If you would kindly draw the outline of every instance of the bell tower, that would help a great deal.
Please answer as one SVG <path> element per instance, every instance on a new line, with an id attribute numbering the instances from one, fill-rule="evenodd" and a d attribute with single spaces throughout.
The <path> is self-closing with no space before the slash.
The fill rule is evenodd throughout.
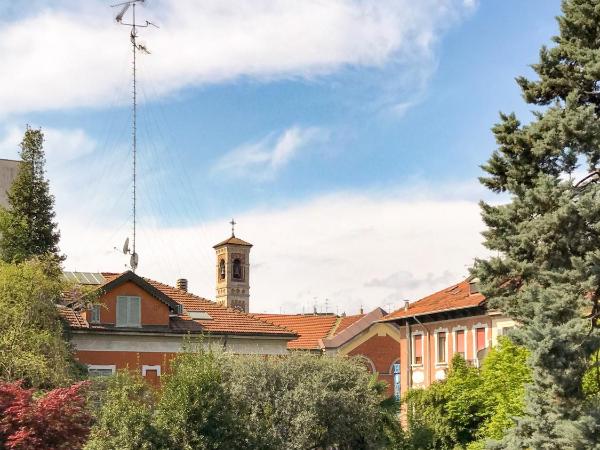
<path id="1" fill-rule="evenodd" d="M 231 237 L 217 244 L 213 247 L 216 252 L 216 301 L 224 306 L 248 313 L 249 309 L 249 255 L 252 244 L 242 240 L 236 237 L 234 228 L 236 223 L 232 218 L 231 224 L 232 228 Z"/>

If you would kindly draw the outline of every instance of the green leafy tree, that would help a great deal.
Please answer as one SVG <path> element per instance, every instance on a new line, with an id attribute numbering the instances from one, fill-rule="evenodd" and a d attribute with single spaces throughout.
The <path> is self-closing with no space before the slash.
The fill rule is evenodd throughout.
<path id="1" fill-rule="evenodd" d="M 385 394 L 380 383 L 376 382 L 359 360 L 344 358 L 325 358 L 303 353 L 296 353 L 284 358 L 265 358 L 254 356 L 225 358 L 225 381 L 239 415 L 247 439 L 246 448 L 265 449 L 310 449 L 314 448 L 361 449 L 380 448 L 402 438 L 395 410 L 385 399 Z"/>
<path id="2" fill-rule="evenodd" d="M 515 344 L 509 339 L 505 337 L 501 337 L 497 346 L 491 349 L 484 360 L 480 374 L 482 383 L 479 392 L 481 398 L 483 423 L 476 434 L 484 439 L 501 439 L 506 431 L 514 425 L 516 418 L 523 416 L 525 405 L 525 387 L 531 380 L 531 370 L 527 364 L 528 351 L 524 348 Z"/>
<path id="3" fill-rule="evenodd" d="M 243 437 L 238 430 L 242 425 L 236 416 L 232 400 L 222 381 L 223 373 L 219 354 L 211 352 L 183 353 L 172 362 L 172 372 L 163 379 L 162 395 L 157 405 L 156 426 L 167 436 L 168 448 L 177 449 L 228 449 L 243 448 Z"/>
<path id="4" fill-rule="evenodd" d="M 58 246 L 60 235 L 55 222 L 54 198 L 49 191 L 49 183 L 45 176 L 45 159 L 43 147 L 44 136 L 41 130 L 35 130 L 27 127 L 21 146 L 20 156 L 21 162 L 17 176 L 8 192 L 9 208 L 0 210 L 0 257 L 7 262 L 21 262 L 35 256 L 50 254 L 60 261 Z"/>
<path id="5" fill-rule="evenodd" d="M 48 388 L 67 384 L 78 375 L 78 364 L 73 360 L 72 350 L 66 339 L 56 305 L 61 299 L 64 285 L 53 261 L 35 259 L 17 264 L 0 263 L 0 340 L 0 381 L 17 381 L 22 380 L 27 387 Z"/>
<path id="6" fill-rule="evenodd" d="M 361 361 L 344 358 L 326 358 L 305 354 L 296 354 L 285 357 L 242 356 L 201 350 L 179 355 L 172 362 L 171 373 L 164 377 L 156 401 L 150 394 L 149 388 L 137 377 L 121 374 L 109 382 L 108 389 L 101 397 L 97 423 L 93 429 L 87 450 L 160 448 L 165 449 L 254 449 L 258 450 L 283 449 L 317 449 L 334 448 L 339 450 L 405 448 L 405 437 L 400 426 L 396 402 L 385 398 L 385 386 L 368 373 Z"/>
<path id="7" fill-rule="evenodd" d="M 153 421 L 156 398 L 154 390 L 143 380 L 141 376 L 132 374 L 126 371 L 120 371 L 114 376 L 107 379 L 98 379 L 94 381 L 94 390 L 98 395 L 93 396 L 99 407 L 96 418 L 96 422 L 92 428 L 89 439 L 85 447 L 86 450 L 142 450 L 160 448 L 162 443 L 160 433 L 156 430 Z"/>
<path id="8" fill-rule="evenodd" d="M 600 160 L 600 26 L 600 2 L 596 0 L 564 0 L 562 4 L 563 15 L 557 19 L 561 33 L 553 39 L 555 46 L 541 49 L 539 62 L 531 66 L 538 76 L 538 80 L 516 79 L 527 102 L 540 107 L 529 124 L 524 125 L 512 114 L 501 114 L 500 122 L 493 129 L 499 147 L 483 168 L 488 174 L 480 180 L 491 191 L 508 195 L 511 201 L 505 204 L 481 204 L 483 220 L 487 226 L 484 244 L 498 256 L 478 261 L 473 272 L 481 279 L 481 291 L 488 299 L 490 307 L 499 309 L 522 324 L 513 336 L 529 351 L 529 362 L 533 369 L 532 380 L 526 391 L 525 414 L 498 447 L 514 449 L 527 448 L 562 449 L 594 448 L 600 440 L 599 406 L 586 400 L 582 383 L 592 355 L 600 346 L 600 334 L 595 319 L 600 313 L 600 190 L 598 164 Z M 573 173 L 584 161 L 592 175 L 581 184 L 574 179 Z"/>
<path id="9" fill-rule="evenodd" d="M 475 440 L 479 428 L 482 422 L 482 411 L 484 407 L 481 394 L 482 380 L 476 368 L 468 366 L 464 359 L 460 355 L 456 355 L 452 360 L 447 379 L 434 383 L 425 389 L 414 389 L 408 392 L 404 399 L 407 408 L 409 440 L 413 449 L 452 449 L 461 447 Z"/>

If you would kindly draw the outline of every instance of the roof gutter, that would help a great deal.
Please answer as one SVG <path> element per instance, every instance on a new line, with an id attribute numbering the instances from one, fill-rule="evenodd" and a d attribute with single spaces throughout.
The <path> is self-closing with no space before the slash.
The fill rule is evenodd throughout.
<path id="1" fill-rule="evenodd" d="M 462 310 L 466 309 L 470 309 L 482 306 L 483 303 L 485 303 L 485 299 L 477 305 L 475 305 L 464 307 L 459 307 L 451 308 L 440 310 L 428 312 L 418 313 L 420 314 L 409 315 L 397 317 L 392 317 L 385 319 L 385 317 L 377 322 L 389 322 L 396 321 L 404 319 L 420 317 L 422 316 L 446 312 Z"/>
<path id="2" fill-rule="evenodd" d="M 243 338 L 247 337 L 263 339 L 279 339 L 292 340 L 298 337 L 296 334 L 273 334 L 256 332 L 258 333 L 218 333 L 220 334 L 200 331 L 187 331 L 179 333 L 171 332 L 148 331 L 146 332 L 137 330 L 127 331 L 122 330 L 117 331 L 109 330 L 80 329 L 70 328 L 70 332 L 77 334 L 90 334 L 113 335 L 155 336 L 172 337 L 184 337 L 190 335 L 203 335 L 207 337 L 224 338 L 222 337 L 237 338 Z"/>

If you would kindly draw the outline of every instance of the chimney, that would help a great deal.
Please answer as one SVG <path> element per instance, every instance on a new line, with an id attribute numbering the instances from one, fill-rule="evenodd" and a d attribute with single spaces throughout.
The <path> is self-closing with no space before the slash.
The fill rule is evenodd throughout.
<path id="1" fill-rule="evenodd" d="M 409 308 L 409 300 L 404 300 L 404 310 L 408 310 Z"/>
<path id="2" fill-rule="evenodd" d="M 179 278 L 181 279 L 177 279 L 176 283 L 176 287 L 179 289 L 184 291 L 187 292 L 188 288 L 188 280 L 184 278 Z"/>

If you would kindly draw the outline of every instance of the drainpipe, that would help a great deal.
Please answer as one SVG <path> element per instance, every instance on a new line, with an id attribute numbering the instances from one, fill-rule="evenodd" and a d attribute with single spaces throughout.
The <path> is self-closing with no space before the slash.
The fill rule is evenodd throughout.
<path id="1" fill-rule="evenodd" d="M 406 324 L 407 348 L 407 375 L 408 389 L 412 389 L 412 338 L 411 333 L 410 320 L 407 319 Z"/>
<path id="2" fill-rule="evenodd" d="M 428 387 L 431 383 L 431 370 L 430 349 L 430 332 L 428 327 L 427 327 L 421 322 L 419 320 L 416 316 L 413 316 L 417 323 L 422 326 L 426 330 L 427 334 L 427 341 L 426 345 L 427 357 L 427 368 L 426 372 L 427 376 L 427 385 Z M 425 369 L 425 364 L 424 367 Z"/>

